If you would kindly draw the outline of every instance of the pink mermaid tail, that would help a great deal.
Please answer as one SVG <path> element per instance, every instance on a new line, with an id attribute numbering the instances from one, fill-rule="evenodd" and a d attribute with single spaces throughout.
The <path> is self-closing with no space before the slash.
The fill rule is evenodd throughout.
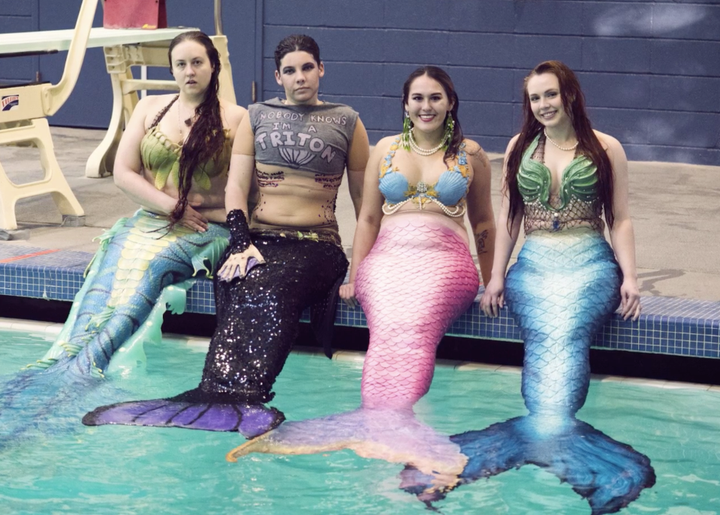
<path id="1" fill-rule="evenodd" d="M 362 262 L 356 275 L 355 290 L 367 318 L 370 331 L 369 349 L 366 355 L 362 379 L 362 406 L 370 408 L 400 408 L 413 406 L 428 390 L 434 373 L 436 347 L 452 322 L 466 310 L 476 297 L 479 283 L 477 269 L 472 259 L 466 242 L 455 223 L 439 216 L 412 213 L 394 215 L 385 219 L 375 244 L 370 253 Z"/>
<path id="2" fill-rule="evenodd" d="M 352 411 L 314 419 L 287 422 L 229 452 L 226 459 L 232 461 L 251 453 L 267 453 L 291 455 L 319 453 L 349 448 L 361 456 L 407 465 L 402 477 L 402 488 L 428 503 L 458 485 L 467 460 L 456 443 L 415 418 L 412 406 L 427 392 L 433 377 L 436 347 L 451 323 L 467 309 L 477 295 L 478 274 L 459 226 L 449 220 L 429 214 L 397 214 L 385 220 L 373 249 L 360 266 L 356 279 L 356 292 L 366 314 L 370 331 L 370 342 L 363 370 L 361 407 Z"/>
<path id="3" fill-rule="evenodd" d="M 467 463 L 467 457 L 460 452 L 460 447 L 444 435 L 439 434 L 431 427 L 417 420 L 412 409 L 371 409 L 362 407 L 355 410 L 307 420 L 286 422 L 278 427 L 235 448 L 226 455 L 227 461 L 234 462 L 244 456 L 253 453 L 288 455 L 316 454 L 348 449 L 365 458 L 380 459 L 393 463 L 402 463 L 424 475 L 421 491 L 413 493 L 428 495 L 432 500 L 458 485 L 460 476 Z"/>

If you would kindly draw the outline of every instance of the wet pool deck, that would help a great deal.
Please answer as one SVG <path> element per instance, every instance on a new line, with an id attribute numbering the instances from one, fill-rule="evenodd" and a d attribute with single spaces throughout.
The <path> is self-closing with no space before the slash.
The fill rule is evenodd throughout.
<path id="1" fill-rule="evenodd" d="M 631 211 L 635 227 L 638 271 L 646 318 L 634 327 L 618 321 L 606 328 L 604 338 L 627 345 L 618 347 L 613 343 L 604 347 L 665 353 L 720 357 L 720 347 L 717 341 L 720 315 L 720 167 L 650 162 L 631 162 L 629 166 Z M 0 242 L 0 294 L 47 297 L 48 283 L 54 283 L 61 290 L 71 291 L 81 269 L 98 246 L 92 239 L 111 227 L 118 218 L 131 215 L 138 207 L 114 186 L 112 178 L 90 179 L 84 177 L 85 161 L 104 135 L 103 131 L 60 128 L 52 128 L 57 158 L 72 189 L 85 211 L 85 225 L 81 227 L 62 226 L 62 219 L 49 194 L 19 201 L 16 211 L 20 232 L 15 235 L 30 237 Z M 40 179 L 42 175 L 37 149 L 24 147 L 0 147 L 0 161 L 11 179 L 19 183 Z M 518 336 L 509 319 L 493 326 L 476 309 L 459 321 L 452 333 L 500 339 L 516 340 Z M 338 203 L 337 217 L 346 251 L 350 254 L 355 221 L 347 190 L 343 187 Z M 196 286 L 191 293 L 189 310 L 212 313 L 210 284 Z M 499 187 L 502 155 L 491 154 L 493 169 L 493 202 L 497 213 L 499 206 Z M 338 322 L 345 325 L 363 325 L 363 313 L 340 309 Z M 33 286 L 10 284 L 24 274 L 36 281 Z M 74 269 L 69 278 L 61 277 L 62 267 Z"/>

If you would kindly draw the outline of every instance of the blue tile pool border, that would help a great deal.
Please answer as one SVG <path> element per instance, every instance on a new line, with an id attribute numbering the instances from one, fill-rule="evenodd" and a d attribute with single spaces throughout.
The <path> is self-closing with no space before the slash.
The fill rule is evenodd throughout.
<path id="1" fill-rule="evenodd" d="M 720 302 L 713 302 L 679 298 L 642 296 L 643 313 L 637 322 L 624 321 L 616 314 L 604 325 L 593 344 L 593 348 L 698 357 L 720 358 Z M 64 301 L 72 301 L 82 285 L 84 271 L 93 256 L 89 253 L 0 244 L 0 295 Z M 479 295 L 471 308 L 452 324 L 447 334 L 466 338 L 508 341 L 521 341 L 520 331 L 506 309 L 495 319 L 488 318 L 479 310 Z M 215 307 L 212 281 L 200 277 L 188 293 L 187 312 L 202 314 L 214 314 Z M 354 327 L 368 327 L 362 308 L 352 308 L 339 301 L 336 316 L 336 325 Z M 303 317 L 306 322 L 308 317 L 306 312 Z"/>

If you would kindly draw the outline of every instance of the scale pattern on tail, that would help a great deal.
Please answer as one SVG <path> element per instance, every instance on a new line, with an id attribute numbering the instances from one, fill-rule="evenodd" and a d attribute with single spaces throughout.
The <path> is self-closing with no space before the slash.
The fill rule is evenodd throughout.
<path id="1" fill-rule="evenodd" d="M 101 247 L 88 268 L 85 284 L 75 299 L 71 313 L 54 345 L 39 363 L 40 367 L 51 366 L 55 363 L 71 360 L 74 370 L 81 375 L 93 375 L 104 372 L 117 349 L 133 336 L 148 319 L 164 288 L 191 278 L 201 271 L 209 275 L 227 244 L 228 230 L 217 224 L 210 224 L 206 233 L 199 233 L 177 226 L 168 232 L 168 219 L 140 210 L 132 218 L 119 220 L 113 228 L 101 237 Z M 184 311 L 184 305 L 176 307 L 178 312 Z M 152 322 L 161 324 L 161 319 Z"/>
<path id="2" fill-rule="evenodd" d="M 428 391 L 433 376 L 436 347 L 452 322 L 468 308 L 476 296 L 479 283 L 477 269 L 469 252 L 467 244 L 457 232 L 427 215 L 398 217 L 383 224 L 373 249 L 360 265 L 356 279 L 356 293 L 366 315 L 370 332 L 370 341 L 363 372 L 362 387 L 363 407 L 410 407 Z"/>
<path id="3" fill-rule="evenodd" d="M 590 376 L 589 351 L 592 340 L 601 326 L 619 304 L 620 275 L 612 250 L 601 235 L 589 229 L 576 229 L 554 233 L 538 231 L 528 236 L 516 263 L 508 271 L 506 282 L 506 297 L 509 308 L 521 329 L 525 346 L 522 391 L 526 405 L 531 413 L 547 412 L 553 414 L 573 415 L 583 404 L 587 395 Z"/>
<path id="4" fill-rule="evenodd" d="M 525 344 L 525 356 L 522 380 L 522 393 L 529 415 L 450 437 L 468 458 L 468 463 L 460 478 L 462 483 L 468 483 L 529 464 L 541 467 L 571 485 L 576 493 L 588 500 L 593 515 L 613 513 L 635 500 L 643 489 L 655 485 L 655 475 L 649 459 L 626 444 L 614 440 L 586 423 L 576 419 L 575 415 L 585 402 L 590 379 L 589 348 L 600 326 L 619 304 L 620 275 L 611 248 L 600 234 L 590 229 L 578 228 L 555 233 L 536 231 L 529 235 L 515 265 L 509 270 L 506 281 L 506 297 L 510 310 L 521 328 Z M 407 491 L 420 492 L 425 491 L 422 475 L 413 470 L 416 483 Z M 446 493 L 439 490 L 432 499 L 421 499 L 427 502 L 440 500 Z"/>

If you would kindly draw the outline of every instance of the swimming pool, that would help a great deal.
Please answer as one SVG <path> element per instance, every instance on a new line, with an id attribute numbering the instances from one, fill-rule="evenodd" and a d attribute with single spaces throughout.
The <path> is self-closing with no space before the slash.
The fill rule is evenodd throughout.
<path id="1" fill-rule="evenodd" d="M 348 450 L 304 456 L 249 455 L 232 464 L 225 461 L 226 452 L 244 442 L 240 435 L 181 430 L 107 426 L 91 428 L 80 425 L 81 414 L 99 404 L 132 398 L 151 398 L 169 395 L 198 385 L 206 348 L 195 343 L 171 340 L 147 347 L 147 369 L 130 378 L 110 380 L 76 404 L 53 406 L 51 418 L 41 419 L 0 453 L 0 505 L 3 513 L 375 513 L 427 513 L 426 507 L 413 496 L 399 489 L 402 464 L 361 458 Z M 627 381 L 593 381 L 588 399 L 578 417 L 617 440 L 629 444 L 652 460 L 658 482 L 620 513 L 636 514 L 707 515 L 720 512 L 720 391 L 650 387 Z M 520 394 L 520 374 L 514 369 L 439 366 L 430 393 L 416 405 L 417 418 L 444 436 L 481 428 L 526 413 Z M 443 513 L 590 514 L 587 502 L 552 475 L 534 466 L 528 466 L 457 488 L 435 505 Z M 360 400 L 361 360 L 353 359 L 331 361 L 319 355 L 293 354 L 276 386 L 276 405 L 293 421 L 356 409 Z M 26 334 L 9 331 L 0 332 L 0 372 L 4 380 L 20 367 L 41 356 L 49 345 L 49 336 L 33 330 Z M 22 410 L 5 416 L 23 419 Z"/>

